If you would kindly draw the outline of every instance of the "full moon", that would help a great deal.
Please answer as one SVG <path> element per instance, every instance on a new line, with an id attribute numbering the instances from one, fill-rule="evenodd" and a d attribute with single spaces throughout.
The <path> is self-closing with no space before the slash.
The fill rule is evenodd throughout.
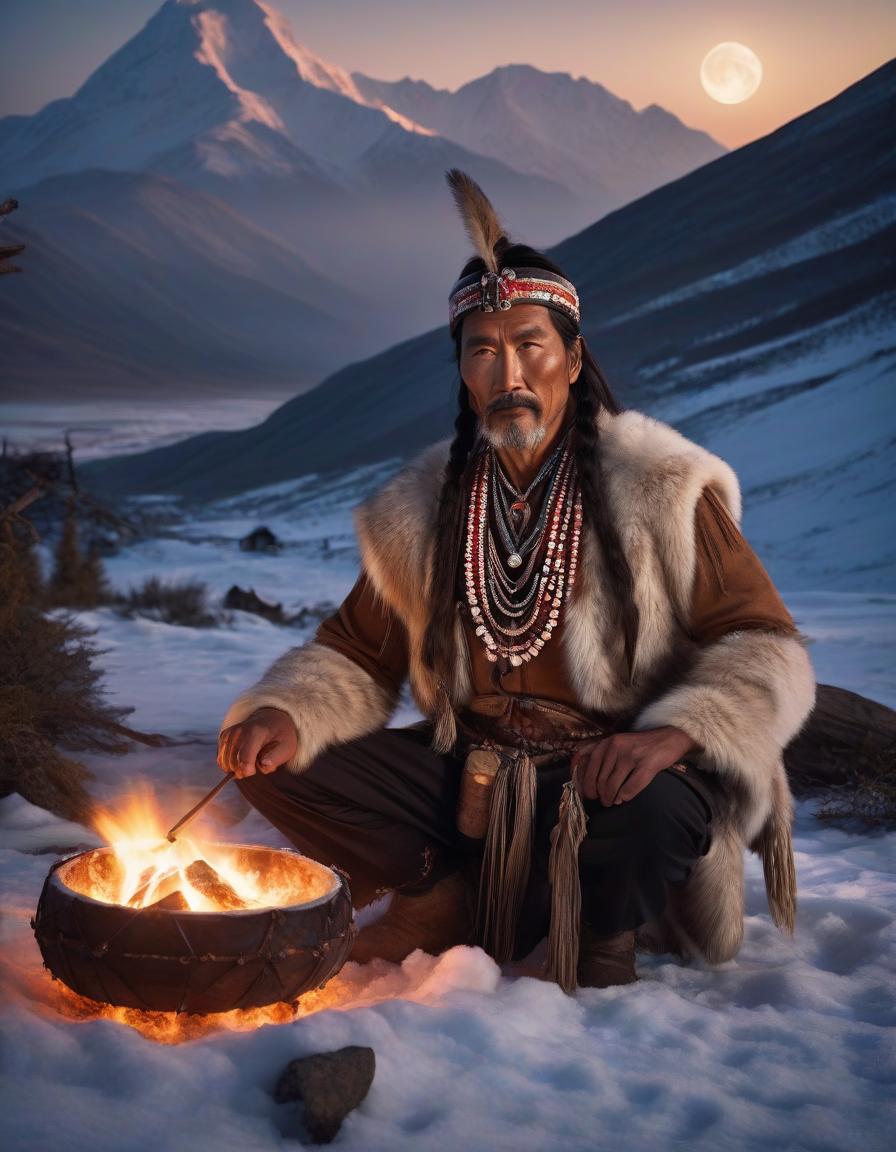
<path id="1" fill-rule="evenodd" d="M 721 42 L 714 47 L 705 55 L 700 68 L 700 78 L 703 88 L 712 99 L 724 104 L 738 104 L 750 98 L 759 87 L 762 77 L 762 66 L 760 60 L 750 48 L 737 42 Z"/>

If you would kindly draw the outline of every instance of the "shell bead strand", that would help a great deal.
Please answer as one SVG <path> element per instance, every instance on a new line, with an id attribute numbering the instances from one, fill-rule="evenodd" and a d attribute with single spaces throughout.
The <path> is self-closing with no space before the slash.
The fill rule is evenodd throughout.
<path id="1" fill-rule="evenodd" d="M 555 451 L 550 486 L 532 545 L 524 550 L 531 554 L 524 571 L 515 582 L 504 573 L 500 548 L 511 555 L 504 561 L 512 568 L 513 542 L 505 539 L 506 533 L 499 532 L 499 541 L 493 537 L 490 518 L 490 499 L 495 500 L 495 468 L 499 467 L 492 448 L 485 448 L 476 459 L 467 515 L 464 549 L 464 582 L 468 610 L 476 633 L 484 645 L 490 663 L 503 659 L 515 668 L 536 657 L 547 643 L 560 617 L 562 605 L 574 586 L 582 519 L 581 496 L 577 481 L 574 456 L 565 440 L 558 455 Z M 540 567 L 535 562 L 542 550 L 545 545 Z"/>

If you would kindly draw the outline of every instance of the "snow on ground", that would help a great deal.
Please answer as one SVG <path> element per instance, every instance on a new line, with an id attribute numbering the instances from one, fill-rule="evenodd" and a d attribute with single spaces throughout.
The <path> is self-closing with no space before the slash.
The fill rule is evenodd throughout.
<path id="1" fill-rule="evenodd" d="M 368 1099 L 346 1121 L 334 1146 L 362 1150 L 596 1150 L 626 1148 L 873 1150 L 889 1146 L 896 1072 L 894 965 L 896 950 L 896 836 L 854 836 L 821 825 L 808 802 L 799 803 L 795 843 L 800 897 L 796 935 L 790 940 L 770 923 L 757 860 L 748 858 L 746 943 L 736 960 L 717 967 L 680 965 L 669 957 L 638 957 L 639 984 L 617 989 L 582 989 L 567 997 L 555 985 L 504 973 L 479 949 L 455 948 L 436 959 L 417 951 L 402 964 L 345 965 L 304 1017 L 250 1031 L 209 1030 L 178 1046 L 163 1046 L 120 1023 L 103 1019 L 75 1020 L 59 1011 L 59 991 L 44 970 L 28 924 L 53 853 L 34 855 L 34 827 L 61 844 L 73 833 L 14 797 L 0 802 L 3 921 L 2 1104 L 7 1146 L 25 1152 L 128 1152 L 151 1148 L 158 1152 L 244 1152 L 296 1146 L 288 1135 L 289 1109 L 275 1105 L 269 1094 L 283 1065 L 296 1056 L 358 1043 L 374 1047 L 378 1071 Z M 255 838 L 255 829 L 240 823 L 230 830 L 234 839 Z"/>
<path id="2" fill-rule="evenodd" d="M 44 969 L 29 925 L 46 872 L 59 853 L 98 842 L 94 834 L 10 797 L 0 802 L 0 891 L 3 995 L 0 1100 L 8 1144 L 17 1150 L 239 1152 L 294 1146 L 288 1113 L 269 1097 L 278 1072 L 291 1057 L 349 1044 L 372 1044 L 378 1072 L 368 1099 L 347 1120 L 334 1146 L 362 1150 L 498 1150 L 664 1148 L 837 1150 L 884 1148 L 895 1120 L 896 835 L 854 835 L 825 826 L 814 817 L 815 800 L 798 804 L 795 845 L 800 896 L 796 937 L 788 939 L 770 922 L 758 860 L 748 857 L 746 942 L 737 959 L 717 967 L 679 964 L 670 957 L 639 956 L 640 983 L 630 987 L 563 994 L 556 986 L 501 970 L 479 949 L 456 948 L 436 959 L 416 952 L 401 965 L 346 966 L 321 993 L 305 999 L 297 1019 L 248 1031 L 227 1030 L 210 1021 L 177 1046 L 161 1045 L 114 1019 L 75 1019 Z M 145 619 L 125 620 L 106 609 L 79 615 L 96 630 L 107 687 L 117 704 L 137 705 L 129 723 L 179 739 L 168 749 L 139 748 L 123 758 L 88 756 L 96 796 L 112 808 L 146 778 L 172 822 L 221 777 L 215 759 L 217 727 L 229 701 L 284 649 L 308 639 L 316 624 L 286 629 L 240 612 L 221 628 L 187 629 Z M 108 578 L 121 590 L 149 575 L 203 579 L 217 599 L 234 581 L 294 610 L 339 601 L 354 580 L 358 562 L 348 510 L 377 473 L 370 470 L 333 491 L 306 480 L 229 500 L 107 560 Z M 811 636 L 817 677 L 895 705 L 893 595 L 806 589 L 778 584 L 800 627 Z M 202 837 L 277 845 L 284 841 L 234 790 L 225 789 L 196 827 Z M 263 521 L 286 541 L 278 556 L 241 553 L 238 538 Z M 408 723 L 417 716 L 406 699 L 393 723 Z"/>

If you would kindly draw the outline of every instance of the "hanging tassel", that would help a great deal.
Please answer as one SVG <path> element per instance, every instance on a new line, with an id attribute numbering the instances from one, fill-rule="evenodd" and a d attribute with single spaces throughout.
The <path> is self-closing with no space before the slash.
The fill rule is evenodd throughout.
<path id="1" fill-rule="evenodd" d="M 549 861 L 549 877 L 551 885 L 551 912 L 548 942 L 547 974 L 568 993 L 576 988 L 580 935 L 581 899 L 578 854 L 586 833 L 587 817 L 575 783 L 571 780 L 564 785 L 557 824 L 551 833 L 551 849 Z"/>
<path id="2" fill-rule="evenodd" d="M 495 780 L 481 870 L 477 916 L 477 929 L 481 945 L 499 964 L 509 960 L 514 948 L 517 924 L 529 876 L 534 828 L 537 778 L 534 763 L 524 752 L 517 752 L 511 757 L 504 755 Z"/>
<path id="3" fill-rule="evenodd" d="M 795 926 L 797 882 L 790 824 L 785 815 L 777 811 L 766 822 L 760 837 L 759 847 L 769 907 L 775 924 L 793 934 Z"/>
<path id="4" fill-rule="evenodd" d="M 455 716 L 448 693 L 443 681 L 439 680 L 438 694 L 432 739 L 430 745 L 433 751 L 444 754 L 452 752 L 457 740 L 457 726 Z"/>

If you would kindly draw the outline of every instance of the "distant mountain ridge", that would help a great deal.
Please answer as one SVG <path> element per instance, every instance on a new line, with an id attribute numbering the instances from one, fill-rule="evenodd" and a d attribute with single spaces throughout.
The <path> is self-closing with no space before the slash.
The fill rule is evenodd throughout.
<path id="1" fill-rule="evenodd" d="M 383 82 L 354 71 L 352 78 L 361 92 L 474 151 L 500 159 L 517 170 L 561 182 L 569 188 L 587 187 L 593 199 L 593 218 L 723 154 L 724 149 L 706 133 L 692 130 L 654 103 L 640 112 L 598 83 L 561 72 L 546 73 L 528 64 L 501 66 L 451 92 L 434 88 L 422 81 Z"/>
<path id="2" fill-rule="evenodd" d="M 65 346 L 64 374 L 73 392 L 117 398 L 128 389 L 176 401 L 179 381 L 189 372 L 192 395 L 216 397 L 229 387 L 275 396 L 285 378 L 309 388 L 334 364 L 327 352 L 363 336 L 358 324 L 362 311 L 350 292 L 331 281 L 220 200 L 156 174 L 89 170 L 45 179 L 29 190 L 29 227 L 18 229 L 30 255 L 28 270 L 4 296 L 0 326 L 16 356 L 21 377 L 39 396 L 44 378 L 59 370 L 59 346 Z M 263 339 L 267 353 L 261 363 L 252 353 L 253 343 Z M 88 201 L 89 211 L 76 205 Z"/>
<path id="3" fill-rule="evenodd" d="M 0 315 L 0 338 L 16 350 L 9 364 L 9 389 L 26 397 L 38 383 L 46 397 L 108 394 L 118 386 L 134 394 L 204 390 L 219 371 L 214 339 L 204 369 L 193 354 L 180 361 L 154 355 L 157 313 L 150 307 L 144 333 L 138 333 L 142 287 L 137 280 L 130 329 L 138 337 L 132 364 L 122 373 L 89 342 L 73 346 L 63 329 L 56 340 L 37 304 L 60 316 L 73 307 L 65 254 L 88 251 L 101 200 L 106 264 L 114 265 L 114 239 L 120 238 L 122 268 L 134 267 L 126 230 L 139 211 L 137 202 L 158 195 L 157 176 L 182 188 L 184 221 L 217 216 L 238 234 L 255 236 L 258 248 L 248 275 L 245 314 L 239 327 L 238 372 L 219 375 L 223 392 L 234 391 L 255 373 L 266 387 L 287 396 L 306 389 L 338 365 L 375 352 L 436 322 L 444 310 L 445 270 L 463 264 L 463 234 L 443 181 L 446 168 L 460 166 L 489 186 L 510 227 L 540 246 L 554 242 L 635 196 L 725 152 L 721 145 L 675 120 L 636 112 L 596 84 L 529 68 L 498 69 L 454 94 L 437 92 L 442 127 L 451 127 L 458 137 L 413 117 L 409 93 L 327 62 L 301 45 L 283 16 L 261 0 L 166 0 L 140 31 L 105 61 L 70 98 L 53 101 L 33 116 L 0 118 L 0 186 L 22 203 L 14 226 L 28 232 L 32 258 L 47 261 L 40 301 L 29 289 L 20 294 L 15 323 Z M 264 314 L 269 244 L 280 245 L 295 282 L 285 294 L 301 302 L 315 273 L 321 278 L 316 308 L 298 304 L 290 323 L 297 336 L 270 339 L 270 324 L 253 332 L 249 319 Z M 319 311 L 328 312 L 341 294 L 353 304 L 353 318 L 336 344 L 322 338 L 313 346 Z M 100 325 L 104 295 L 88 272 L 74 309 Z M 200 244 L 157 220 L 159 245 L 170 254 L 178 236 L 194 251 Z M 47 192 L 66 189 L 68 210 L 50 223 L 46 214 Z M 490 97 L 478 137 L 468 109 L 479 88 Z M 219 287 L 203 277 L 199 260 L 190 291 L 213 299 Z M 517 112 L 528 91 L 535 94 L 538 110 L 525 129 Z M 157 257 L 161 279 L 179 275 L 184 262 Z M 171 351 L 195 335 L 165 323 Z M 58 367 L 73 355 L 79 367 L 72 377 Z M 296 350 L 292 370 L 280 350 Z M 122 172 L 148 177 L 125 184 Z M 122 275 L 117 288 L 127 296 L 128 282 Z"/>

